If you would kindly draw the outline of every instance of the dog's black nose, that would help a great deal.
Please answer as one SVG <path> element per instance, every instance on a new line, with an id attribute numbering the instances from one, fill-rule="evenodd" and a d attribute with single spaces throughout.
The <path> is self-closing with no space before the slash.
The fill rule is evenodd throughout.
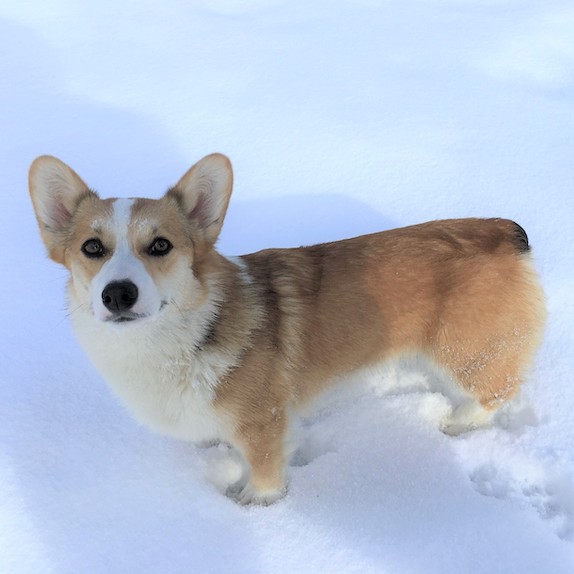
<path id="1" fill-rule="evenodd" d="M 102 299 L 103 303 L 107 309 L 115 313 L 129 310 L 134 305 L 137 300 L 138 294 L 138 289 L 136 285 L 130 281 L 115 281 L 107 285 L 102 292 Z"/>

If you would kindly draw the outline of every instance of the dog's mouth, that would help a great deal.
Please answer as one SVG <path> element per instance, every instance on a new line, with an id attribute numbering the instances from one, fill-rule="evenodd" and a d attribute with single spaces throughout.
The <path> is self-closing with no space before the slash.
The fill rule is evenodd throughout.
<path id="1" fill-rule="evenodd" d="M 115 313 L 104 319 L 105 322 L 115 324 L 133 323 L 135 321 L 140 321 L 144 319 L 152 317 L 153 315 L 146 314 L 142 313 L 138 313 L 128 310 L 124 311 Z M 167 301 L 162 301 L 158 312 L 161 312 L 167 304 Z"/>
<path id="2" fill-rule="evenodd" d="M 121 313 L 112 315 L 106 319 L 106 322 L 110 322 L 116 324 L 131 322 L 141 319 L 146 317 L 146 315 L 129 312 L 125 312 Z"/>

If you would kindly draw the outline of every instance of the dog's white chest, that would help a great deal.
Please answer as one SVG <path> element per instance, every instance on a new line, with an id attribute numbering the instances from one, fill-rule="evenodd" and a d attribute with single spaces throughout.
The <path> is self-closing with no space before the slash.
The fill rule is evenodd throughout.
<path id="1" fill-rule="evenodd" d="M 127 337 L 107 331 L 104 336 L 96 336 L 92 329 L 87 330 L 76 324 L 76 333 L 95 366 L 102 373 L 113 390 L 139 421 L 157 432 L 180 439 L 196 442 L 225 440 L 228 435 L 227 425 L 213 405 L 217 383 L 221 368 L 217 357 L 208 353 L 196 353 L 181 347 L 171 348 L 166 344 L 155 347 L 149 344 L 149 338 Z"/>
<path id="2" fill-rule="evenodd" d="M 185 361 L 172 358 L 157 357 L 157 363 L 153 365 L 146 361 L 138 368 L 131 367 L 115 373 L 104 373 L 112 387 L 124 402 L 131 408 L 138 419 L 158 432 L 186 440 L 200 442 L 222 438 L 221 423 L 213 407 L 214 391 L 211 381 L 214 373 L 202 371 L 202 365 L 186 365 Z"/>

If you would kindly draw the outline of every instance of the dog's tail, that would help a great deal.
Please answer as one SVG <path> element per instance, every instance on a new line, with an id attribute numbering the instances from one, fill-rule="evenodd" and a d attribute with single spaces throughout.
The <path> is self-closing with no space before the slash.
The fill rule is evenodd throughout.
<path id="1" fill-rule="evenodd" d="M 513 235 L 514 243 L 516 247 L 519 252 L 524 253 L 530 251 L 530 246 L 527 234 L 525 230 L 520 225 L 513 221 L 514 227 L 514 231 Z"/>

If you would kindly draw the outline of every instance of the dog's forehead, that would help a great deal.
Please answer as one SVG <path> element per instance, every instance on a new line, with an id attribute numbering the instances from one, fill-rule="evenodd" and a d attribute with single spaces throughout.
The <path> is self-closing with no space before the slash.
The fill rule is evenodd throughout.
<path id="1" fill-rule="evenodd" d="M 182 238 L 187 235 L 187 220 L 181 213 L 175 204 L 164 197 L 158 200 L 142 198 L 135 200 L 131 207 L 130 228 L 130 233 L 132 236 L 162 233 L 168 233 L 171 240 L 178 236 Z"/>
<path id="2" fill-rule="evenodd" d="M 134 199 L 112 198 L 100 201 L 98 206 L 94 209 L 90 210 L 89 217 L 89 225 L 92 230 L 99 234 L 104 233 L 123 234 L 130 224 L 131 216 L 131 212 L 134 201 Z"/>
<path id="3" fill-rule="evenodd" d="M 101 233 L 110 228 L 113 215 L 113 207 L 114 199 L 101 199 L 97 197 L 90 196 L 80 204 L 74 216 L 73 224 L 75 229 L 83 233 L 93 231 L 97 233 Z"/>
<path id="4" fill-rule="evenodd" d="M 131 211 L 130 224 L 141 229 L 152 227 L 158 227 L 165 224 L 166 221 L 173 223 L 174 213 L 169 204 L 162 199 L 157 200 L 155 199 L 139 198 L 134 200 L 131 206 Z"/>
<path id="5" fill-rule="evenodd" d="M 161 227 L 169 215 L 161 205 L 161 201 L 141 198 L 112 198 L 101 201 L 97 209 L 91 211 L 89 225 L 94 232 L 111 234 L 115 236 L 121 236 L 127 233 L 131 234 L 144 233 Z"/>

